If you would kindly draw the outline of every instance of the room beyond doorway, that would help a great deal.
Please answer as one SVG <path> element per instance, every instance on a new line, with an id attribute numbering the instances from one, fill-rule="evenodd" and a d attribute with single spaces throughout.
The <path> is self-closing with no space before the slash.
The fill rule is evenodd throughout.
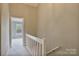
<path id="1" fill-rule="evenodd" d="M 15 40 L 18 40 L 19 44 L 20 42 L 22 46 L 23 44 L 23 39 L 24 35 L 22 34 L 24 34 L 23 30 L 24 26 L 24 22 L 23 18 L 13 17 L 11 17 L 11 45 L 13 48 L 15 44 Z"/>

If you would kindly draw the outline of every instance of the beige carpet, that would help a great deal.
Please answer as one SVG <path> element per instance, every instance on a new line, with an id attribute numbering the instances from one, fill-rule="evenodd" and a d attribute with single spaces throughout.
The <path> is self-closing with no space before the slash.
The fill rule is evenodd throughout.
<path id="1" fill-rule="evenodd" d="M 10 48 L 10 50 L 8 52 L 8 56 L 31 56 L 27 49 L 25 48 L 24 47 L 22 41 L 23 43 L 22 39 L 12 39 L 12 48 Z"/>

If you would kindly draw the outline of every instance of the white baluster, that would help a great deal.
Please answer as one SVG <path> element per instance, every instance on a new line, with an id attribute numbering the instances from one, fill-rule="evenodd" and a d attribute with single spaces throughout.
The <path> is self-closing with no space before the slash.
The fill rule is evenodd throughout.
<path id="1" fill-rule="evenodd" d="M 39 44 L 39 56 L 41 56 L 41 44 Z"/>
<path id="2" fill-rule="evenodd" d="M 45 39 L 42 39 L 42 56 L 45 56 L 46 53 L 45 48 Z"/>
<path id="3" fill-rule="evenodd" d="M 34 57 L 35 55 L 35 40 L 34 42 L 33 50 L 34 52 Z"/>
<path id="4" fill-rule="evenodd" d="M 37 41 L 37 56 L 39 56 L 39 43 Z"/>

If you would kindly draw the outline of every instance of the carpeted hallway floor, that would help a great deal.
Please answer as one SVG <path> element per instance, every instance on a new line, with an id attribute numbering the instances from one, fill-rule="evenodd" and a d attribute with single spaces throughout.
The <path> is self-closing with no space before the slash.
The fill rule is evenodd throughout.
<path id="1" fill-rule="evenodd" d="M 22 42 L 23 42 L 22 39 L 12 39 L 12 48 L 10 48 L 8 52 L 8 56 L 31 56 L 27 49 L 25 49 Z"/>

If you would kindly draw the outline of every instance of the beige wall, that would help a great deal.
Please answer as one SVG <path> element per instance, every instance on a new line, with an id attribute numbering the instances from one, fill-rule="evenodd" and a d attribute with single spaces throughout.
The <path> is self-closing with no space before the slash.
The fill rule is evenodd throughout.
<path id="1" fill-rule="evenodd" d="M 79 4 L 40 4 L 39 10 L 38 21 L 39 19 L 38 23 L 39 21 L 38 28 L 38 36 L 41 37 L 45 37 L 46 39 L 46 49 L 47 51 L 52 50 L 50 49 L 57 47 L 55 46 L 60 46 L 61 47 L 60 51 L 63 52 L 61 53 L 62 55 L 66 55 L 66 54 L 64 54 L 65 51 L 66 53 L 65 49 L 77 49 L 78 45 L 78 41 L 77 43 L 78 39 L 78 27 L 79 13 Z M 67 54 L 68 55 L 72 55 L 71 54 Z M 61 55 L 59 54 L 57 54 L 57 55 Z"/>
<path id="2" fill-rule="evenodd" d="M 8 5 L 10 6 L 10 16 L 19 17 L 24 18 L 25 28 L 25 32 L 31 34 L 31 35 L 35 35 L 36 37 L 37 27 L 37 8 L 29 6 L 30 5 L 24 4 L 12 4 Z"/>
<path id="3" fill-rule="evenodd" d="M 1 14 L 1 55 L 4 56 L 6 55 L 9 49 L 9 9 L 8 4 L 2 4 L 2 8 L 0 9 L 2 9 Z"/>
<path id="4" fill-rule="evenodd" d="M 0 56 L 1 54 L 1 3 L 0 5 Z"/>

